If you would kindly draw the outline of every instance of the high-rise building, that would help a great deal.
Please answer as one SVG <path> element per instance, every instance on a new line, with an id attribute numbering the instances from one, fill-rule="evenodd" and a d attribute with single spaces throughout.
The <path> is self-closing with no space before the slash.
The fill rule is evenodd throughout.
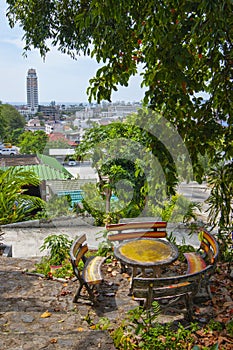
<path id="1" fill-rule="evenodd" d="M 36 71 L 36 70 L 32 68 L 28 70 L 27 77 L 27 82 L 26 86 L 27 90 L 27 105 L 30 109 L 33 112 L 37 112 L 38 106 L 38 83 Z"/>

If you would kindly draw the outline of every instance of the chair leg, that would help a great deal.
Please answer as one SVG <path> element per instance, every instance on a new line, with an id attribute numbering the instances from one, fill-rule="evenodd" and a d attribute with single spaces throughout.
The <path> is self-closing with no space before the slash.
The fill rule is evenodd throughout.
<path id="1" fill-rule="evenodd" d="M 92 289 L 87 283 L 83 282 L 79 282 L 80 284 L 80 285 L 73 299 L 73 302 L 76 303 L 77 303 L 79 298 L 81 297 L 81 292 L 84 286 L 87 290 L 89 297 L 89 299 L 93 302 L 95 301 L 95 297 Z"/>
<path id="2" fill-rule="evenodd" d="M 85 286 L 89 295 L 90 300 L 94 303 L 95 299 L 95 297 L 93 291 L 94 285 L 92 289 L 86 282 L 85 285 Z"/>
<path id="3" fill-rule="evenodd" d="M 193 320 L 193 303 L 192 296 L 188 293 L 186 294 L 185 295 L 185 301 L 187 312 L 188 318 L 190 322 Z"/>
<path id="4" fill-rule="evenodd" d="M 209 297 L 212 301 L 213 298 L 213 295 L 212 295 L 209 283 L 206 283 L 205 286 L 206 291 L 209 296 Z"/>
<path id="5" fill-rule="evenodd" d="M 77 303 L 80 296 L 81 292 L 82 289 L 84 284 L 79 283 L 81 284 L 80 285 L 73 299 L 73 302 L 76 303 Z"/>

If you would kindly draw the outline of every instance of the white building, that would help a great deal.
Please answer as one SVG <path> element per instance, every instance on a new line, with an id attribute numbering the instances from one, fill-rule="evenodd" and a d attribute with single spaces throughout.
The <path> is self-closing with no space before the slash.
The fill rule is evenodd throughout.
<path id="1" fill-rule="evenodd" d="M 26 82 L 27 96 L 27 104 L 28 108 L 30 108 L 31 113 L 36 113 L 38 109 L 38 83 L 36 71 L 36 70 L 32 68 L 28 70 Z"/>

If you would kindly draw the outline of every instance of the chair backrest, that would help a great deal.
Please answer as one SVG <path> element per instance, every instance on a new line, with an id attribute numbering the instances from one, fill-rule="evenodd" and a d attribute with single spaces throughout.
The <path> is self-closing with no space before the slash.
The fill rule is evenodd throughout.
<path id="1" fill-rule="evenodd" d="M 203 235 L 200 247 L 205 253 L 209 260 L 209 263 L 212 264 L 216 263 L 218 257 L 219 251 L 218 243 L 217 242 L 215 238 L 211 234 L 204 230 L 202 231 Z"/>
<path id="2" fill-rule="evenodd" d="M 201 278 L 200 274 L 194 273 L 196 274 L 189 275 L 175 276 L 163 278 L 152 278 L 134 277 L 132 280 L 132 294 L 134 298 L 138 298 L 147 299 L 147 303 L 151 304 L 152 300 L 157 298 L 157 299 L 175 296 L 184 294 L 189 293 L 194 294 L 197 292 L 198 288 Z"/>
<path id="3" fill-rule="evenodd" d="M 82 259 L 85 263 L 85 254 L 88 250 L 88 247 L 86 241 L 86 235 L 84 234 L 75 239 L 71 247 L 70 252 L 71 264 L 72 262 L 73 267 L 77 267 L 79 262 Z"/>
<path id="4" fill-rule="evenodd" d="M 159 221 L 147 221 L 143 222 L 133 222 L 125 223 L 111 224 L 107 224 L 106 227 L 107 231 L 111 232 L 115 231 L 117 233 L 108 235 L 108 240 L 113 241 L 120 241 L 138 238 L 144 237 L 147 238 L 166 238 L 167 234 L 166 230 L 167 222 Z"/>

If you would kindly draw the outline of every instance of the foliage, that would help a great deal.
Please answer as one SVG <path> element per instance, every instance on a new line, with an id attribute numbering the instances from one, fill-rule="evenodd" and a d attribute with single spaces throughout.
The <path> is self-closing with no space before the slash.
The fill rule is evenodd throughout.
<path id="1" fill-rule="evenodd" d="M 77 57 L 82 54 L 95 58 L 102 66 L 97 70 L 96 75 L 90 82 L 88 92 L 90 100 L 110 100 L 112 92 L 118 89 L 118 85 L 127 86 L 131 76 L 141 70 L 142 84 L 146 89 L 144 102 L 163 114 L 165 118 L 173 123 L 186 143 L 196 172 L 202 173 L 198 167 L 198 153 L 204 154 L 208 152 L 213 158 L 216 150 L 216 144 L 221 144 L 221 149 L 226 151 L 227 157 L 232 156 L 232 105 L 233 101 L 232 76 L 232 20 L 233 4 L 231 0 L 202 1 L 172 0 L 153 1 L 120 0 L 113 2 L 109 0 L 101 2 L 93 0 L 88 2 L 72 1 L 48 1 L 35 0 L 29 2 L 25 0 L 7 0 L 8 6 L 7 16 L 12 27 L 18 23 L 24 31 L 25 49 L 37 48 L 44 57 L 49 50 L 49 45 L 57 47 L 62 53 L 66 53 L 72 57 Z M 225 127 L 218 122 L 220 119 L 227 123 Z M 199 96 L 204 93 L 205 99 Z"/>
<path id="2" fill-rule="evenodd" d="M 16 131 L 14 130 L 18 129 L 22 130 L 24 127 L 26 123 L 25 118 L 12 106 L 8 104 L 1 104 L 0 113 L 0 140 L 2 140 L 6 142 L 11 142 L 13 141 L 11 136 Z"/>
<path id="3" fill-rule="evenodd" d="M 50 235 L 45 238 L 43 243 L 40 248 L 40 251 L 48 250 L 49 252 L 49 259 L 50 265 L 61 265 L 69 256 L 69 252 L 72 242 L 67 235 L 62 234 L 58 235 L 54 234 L 55 235 Z"/>
<path id="4" fill-rule="evenodd" d="M 179 255 L 178 256 L 178 260 L 182 262 L 184 262 L 186 260 L 184 254 L 184 253 L 189 252 L 195 252 L 195 248 L 191 245 L 190 244 L 186 244 L 185 239 L 182 239 L 182 244 L 178 244 L 175 236 L 172 231 L 167 237 L 168 241 L 169 241 L 173 244 L 177 246 Z M 192 234 L 191 232 L 190 234 Z"/>
<path id="5" fill-rule="evenodd" d="M 113 257 L 113 243 L 109 241 L 107 237 L 109 233 L 108 230 L 103 230 L 99 232 L 98 231 L 97 235 L 100 236 L 95 239 L 97 240 L 101 238 L 102 238 L 102 241 L 99 243 L 98 248 L 97 255 L 104 256 Z"/>
<path id="6" fill-rule="evenodd" d="M 94 219 L 95 220 L 94 224 L 97 226 L 104 226 L 107 222 L 116 223 L 118 222 L 120 218 L 119 213 L 115 213 L 113 212 L 105 213 L 104 211 L 95 208 L 94 203 L 93 201 L 88 200 L 88 202 L 84 199 L 83 198 L 82 202 L 84 210 L 88 212 Z"/>
<path id="7" fill-rule="evenodd" d="M 233 160 L 229 162 L 220 163 L 214 167 L 209 171 L 208 178 L 208 183 L 211 190 L 209 198 L 206 200 L 209 205 L 209 213 L 208 220 L 213 227 L 217 225 L 221 228 L 232 226 L 233 208 Z"/>
<path id="8" fill-rule="evenodd" d="M 108 177 L 117 177 L 121 168 L 122 174 L 119 176 L 131 176 L 130 182 L 135 182 L 136 177 L 140 182 L 140 177 L 145 180 L 145 174 L 152 172 L 155 165 L 154 162 L 149 162 L 149 159 L 152 160 L 158 159 L 163 171 L 163 176 L 157 169 L 156 177 L 157 183 L 159 176 L 165 177 L 166 194 L 175 194 L 174 188 L 178 181 L 176 167 L 174 160 L 170 153 L 164 144 L 160 141 L 158 136 L 153 134 L 130 119 L 128 123 L 115 122 L 105 126 L 96 126 L 90 129 L 85 133 L 84 138 L 76 151 L 77 155 L 83 157 L 87 154 L 92 156 L 93 164 L 96 168 L 100 177 L 108 175 Z M 142 123 L 150 118 L 151 122 L 160 118 L 157 114 L 142 110 L 140 112 L 140 118 Z M 144 188 L 144 197 L 147 193 L 147 186 L 145 183 L 141 192 Z M 134 167 L 136 172 L 132 173 L 132 167 Z M 140 188 L 136 188 L 135 191 L 140 191 Z M 121 167 L 116 170 L 115 166 Z M 126 174 L 129 170 L 131 174 Z M 150 155 L 152 159 L 148 158 Z M 119 178 L 114 181 L 119 180 Z"/>
<path id="9" fill-rule="evenodd" d="M 217 238 L 219 246 L 219 249 L 220 261 L 223 261 L 227 262 L 232 263 L 233 259 L 233 227 L 230 227 L 226 228 L 222 228 L 218 230 Z"/>
<path id="10" fill-rule="evenodd" d="M 36 212 L 44 208 L 45 203 L 42 199 L 35 196 L 31 196 L 27 194 L 28 188 L 30 186 L 39 186 L 40 181 L 36 174 L 32 171 L 26 171 L 21 168 L 11 167 L 4 171 L 0 169 L 0 225 L 7 224 L 22 221 L 29 220 L 34 217 Z"/>
<path id="11" fill-rule="evenodd" d="M 34 272 L 41 274 L 42 274 L 46 277 L 54 278 L 52 277 L 59 278 L 70 278 L 74 276 L 73 271 L 73 269 L 70 261 L 68 260 L 70 259 L 65 259 L 59 267 L 54 270 L 51 270 L 51 262 L 49 257 L 47 256 L 43 256 L 45 257 L 42 257 L 40 262 L 36 264 L 35 263 L 35 268 Z"/>
<path id="12" fill-rule="evenodd" d="M 156 206 L 152 206 L 151 211 L 152 215 L 156 217 L 160 217 L 162 221 L 171 222 L 184 222 L 186 223 L 192 220 L 196 221 L 197 215 L 197 210 L 201 210 L 201 206 L 200 204 L 196 202 L 192 202 L 187 199 L 182 195 L 176 194 L 169 199 L 163 202 Z"/>
<path id="13" fill-rule="evenodd" d="M 96 126 L 86 132 L 84 138 L 76 151 L 78 157 L 91 156 L 93 161 L 93 165 L 97 170 L 100 181 L 98 184 L 98 190 L 100 194 L 106 201 L 106 208 L 99 208 L 95 206 L 92 212 L 96 210 L 102 212 L 99 214 L 103 217 L 105 212 L 113 215 L 118 213 L 118 217 L 134 217 L 139 215 L 144 210 L 149 199 L 155 203 L 164 197 L 175 193 L 175 187 L 177 183 L 177 170 L 173 159 L 169 151 L 157 136 L 130 121 L 130 123 L 112 123 L 107 126 Z M 155 113 L 151 115 L 146 111 L 141 111 L 141 122 L 150 120 L 153 124 L 153 120 L 161 118 Z M 112 192 L 117 196 L 118 201 L 114 203 L 109 203 Z M 84 205 L 90 214 L 90 205 L 85 201 Z"/>
<path id="14" fill-rule="evenodd" d="M 46 202 L 42 212 L 41 210 L 39 214 L 41 218 L 53 218 L 61 216 L 67 216 L 72 215 L 71 204 L 71 197 L 70 195 L 66 195 L 62 196 L 54 195 Z"/>
<path id="15" fill-rule="evenodd" d="M 29 154 L 43 153 L 45 146 L 48 141 L 48 136 L 44 131 L 40 130 L 33 132 L 29 131 L 25 131 L 24 133 L 19 136 L 19 142 L 18 144 L 20 148 L 20 151 L 23 155 L 24 153 Z"/>
<path id="16" fill-rule="evenodd" d="M 158 350 L 167 349 L 184 349 L 186 343 L 190 350 L 194 340 L 192 337 L 192 332 L 198 329 L 197 324 L 191 324 L 189 329 L 185 328 L 180 324 L 175 332 L 170 324 L 162 325 L 156 322 L 155 321 L 159 314 L 159 305 L 157 302 L 153 302 L 153 308 L 150 310 L 145 310 L 141 307 L 138 307 L 128 312 L 126 319 L 123 319 L 121 325 L 111 333 L 114 343 L 117 349 L 125 349 L 129 350 L 134 349 L 160 349 Z"/>

